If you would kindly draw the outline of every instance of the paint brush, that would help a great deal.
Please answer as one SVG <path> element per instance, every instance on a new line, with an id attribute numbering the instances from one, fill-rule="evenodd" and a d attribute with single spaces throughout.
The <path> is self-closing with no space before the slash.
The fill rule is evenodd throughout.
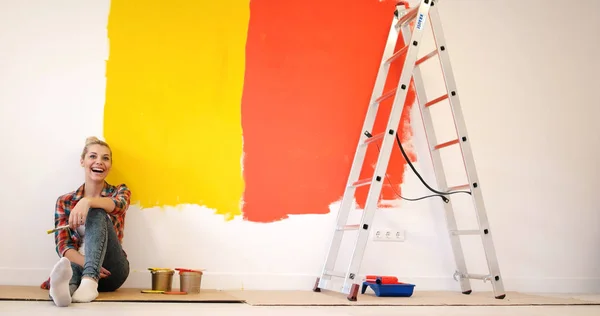
<path id="1" fill-rule="evenodd" d="M 63 225 L 65 226 L 60 226 L 54 229 L 48 230 L 47 229 L 47 234 L 50 234 L 59 230 L 64 229 L 69 227 L 69 225 Z"/>

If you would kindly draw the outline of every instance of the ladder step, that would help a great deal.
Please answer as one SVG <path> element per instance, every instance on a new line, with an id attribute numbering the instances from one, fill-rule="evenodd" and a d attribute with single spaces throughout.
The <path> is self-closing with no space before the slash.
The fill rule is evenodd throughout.
<path id="1" fill-rule="evenodd" d="M 480 230 L 454 230 L 450 232 L 454 235 L 479 235 L 481 234 Z"/>
<path id="2" fill-rule="evenodd" d="M 442 148 L 443 148 L 459 143 L 459 139 L 455 139 L 444 143 L 439 144 L 435 146 L 434 145 L 434 150 L 438 150 Z"/>
<path id="3" fill-rule="evenodd" d="M 367 178 L 369 179 L 365 179 L 359 180 L 357 181 L 352 184 L 352 187 L 359 187 L 363 186 L 368 185 L 371 183 L 373 178 Z"/>
<path id="4" fill-rule="evenodd" d="M 438 50 L 437 49 L 433 51 L 419 59 L 415 64 L 417 66 L 424 62 L 428 60 L 432 57 L 438 54 Z"/>
<path id="5" fill-rule="evenodd" d="M 388 65 L 390 64 L 399 57 L 404 55 L 407 51 L 409 46 L 405 46 L 397 52 L 395 53 L 389 58 L 385 61 L 385 64 Z"/>
<path id="6" fill-rule="evenodd" d="M 327 276 L 337 277 L 341 278 L 345 278 L 346 274 L 341 272 L 329 271 L 325 271 L 323 274 Z"/>
<path id="7" fill-rule="evenodd" d="M 483 280 L 484 282 L 493 280 L 493 276 L 489 274 L 473 274 L 465 273 L 461 273 L 457 272 L 455 272 L 453 278 L 458 281 L 458 278 L 467 279 L 476 279 Z"/>
<path id="8" fill-rule="evenodd" d="M 435 104 L 448 98 L 448 94 L 446 94 L 428 102 L 425 105 L 425 107 L 428 107 Z"/>
<path id="9" fill-rule="evenodd" d="M 382 132 L 381 133 L 374 135 L 364 140 L 363 144 L 366 145 L 376 141 L 383 138 L 385 134 L 386 133 Z"/>
<path id="10" fill-rule="evenodd" d="M 351 225 L 347 225 L 340 227 L 337 228 L 338 231 L 358 230 L 360 228 L 360 224 L 355 224 Z"/>
<path id="11" fill-rule="evenodd" d="M 492 277 L 491 275 L 477 274 L 467 274 L 462 277 L 464 277 L 470 279 L 477 279 L 486 281 L 492 279 Z"/>
<path id="12" fill-rule="evenodd" d="M 463 184 L 465 185 L 461 185 L 450 187 L 447 189 L 450 191 L 461 190 L 470 188 L 470 185 L 468 184 Z"/>
<path id="13" fill-rule="evenodd" d="M 384 100 L 389 98 L 390 97 L 395 95 L 397 88 L 394 88 L 384 94 L 377 99 L 376 99 L 375 103 L 379 103 Z"/>
<path id="14" fill-rule="evenodd" d="M 403 26 L 408 23 L 412 22 L 417 16 L 420 6 L 420 4 L 408 10 L 405 15 L 402 16 L 397 23 L 398 26 Z"/>

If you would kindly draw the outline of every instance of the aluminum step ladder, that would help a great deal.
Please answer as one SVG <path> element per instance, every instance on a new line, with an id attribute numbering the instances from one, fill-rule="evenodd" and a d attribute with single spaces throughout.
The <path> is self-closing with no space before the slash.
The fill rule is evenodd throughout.
<path id="1" fill-rule="evenodd" d="M 421 0 L 419 4 L 411 9 L 405 0 L 397 3 L 390 31 L 395 36 L 389 36 L 385 48 L 368 109 L 337 218 L 337 222 L 323 269 L 315 284 L 313 291 L 329 290 L 346 294 L 349 301 L 356 301 L 362 280 L 358 275 L 375 213 L 377 209 L 380 195 L 409 87 L 412 78 L 414 83 L 438 186 L 443 193 L 463 189 L 470 189 L 469 194 L 474 205 L 479 227 L 474 230 L 458 230 L 451 199 L 444 199 L 445 213 L 448 231 L 456 266 L 456 271 L 453 277 L 459 282 L 462 293 L 468 294 L 472 292 L 470 280 L 475 279 L 491 282 L 495 297 L 499 299 L 506 297 L 490 229 L 479 182 L 459 101 L 459 97 L 437 8 L 440 0 Z M 449 101 L 458 138 L 453 141 L 437 144 L 431 115 L 429 111 L 430 107 L 443 100 Z M 455 145 L 460 146 L 468 183 L 457 187 L 448 187 L 439 149 Z M 460 235 L 479 235 L 482 240 L 489 273 L 481 275 L 468 273 L 460 239 Z M 446 94 L 428 101 L 419 65 L 438 54 L 446 89 Z M 351 256 L 350 264 L 345 271 L 333 271 L 338 258 L 344 232 L 349 230 L 359 230 Z M 354 199 L 356 187 L 370 185 L 369 191 L 360 224 L 347 225 L 349 215 Z M 395 96 L 386 129 L 381 134 L 371 135 L 380 102 L 391 96 Z M 381 141 L 381 147 L 372 178 L 359 180 L 368 145 Z M 405 60 L 397 88 L 383 92 L 390 64 L 401 58 Z M 420 44 L 427 25 L 428 19 L 436 47 L 434 51 L 417 60 Z M 400 34 L 407 45 L 398 51 L 393 52 Z M 336 279 L 343 282 L 340 287 L 329 286 Z"/>

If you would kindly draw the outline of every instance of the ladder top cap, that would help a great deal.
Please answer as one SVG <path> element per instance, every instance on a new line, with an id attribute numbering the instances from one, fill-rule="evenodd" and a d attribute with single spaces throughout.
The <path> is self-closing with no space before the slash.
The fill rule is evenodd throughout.
<path id="1" fill-rule="evenodd" d="M 406 10 L 410 8 L 410 3 L 409 5 L 408 1 L 399 1 L 396 3 L 396 7 L 400 6 L 404 6 Z"/>

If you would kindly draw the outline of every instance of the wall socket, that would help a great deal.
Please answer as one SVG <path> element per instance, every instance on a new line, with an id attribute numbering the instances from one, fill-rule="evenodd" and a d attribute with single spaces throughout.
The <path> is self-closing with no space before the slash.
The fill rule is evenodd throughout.
<path id="1" fill-rule="evenodd" d="M 399 230 L 385 229 L 377 229 L 379 230 L 374 230 L 373 239 L 375 241 L 386 241 L 401 242 L 405 241 L 405 231 L 400 229 Z"/>

